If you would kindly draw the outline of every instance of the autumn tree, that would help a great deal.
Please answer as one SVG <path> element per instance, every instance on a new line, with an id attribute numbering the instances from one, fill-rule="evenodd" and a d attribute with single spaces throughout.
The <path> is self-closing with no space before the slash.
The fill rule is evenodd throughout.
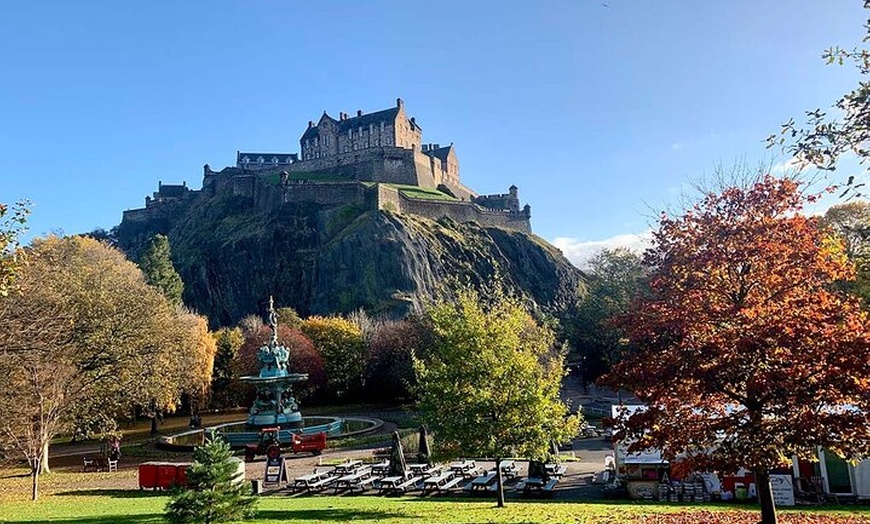
<path id="1" fill-rule="evenodd" d="M 85 434 L 114 429 L 117 418 L 128 415 L 134 407 L 152 399 L 177 398 L 183 388 L 176 378 L 184 374 L 179 371 L 179 324 L 174 308 L 158 291 L 145 284 L 141 271 L 117 250 L 86 237 L 52 238 L 33 241 L 18 277 L 15 293 L 0 301 L 0 348 L 5 378 L 0 396 L 6 405 L 16 407 L 21 417 L 29 417 L 30 425 L 17 424 L 9 417 L 0 417 L 0 424 L 9 438 L 31 440 L 35 434 L 43 444 L 38 466 L 44 471 L 48 467 L 47 443 L 58 434 L 66 432 Z"/>
<path id="2" fill-rule="evenodd" d="M 606 373 L 619 361 L 626 350 L 623 328 L 612 320 L 627 313 L 633 301 L 642 291 L 646 283 L 646 273 L 642 266 L 640 256 L 625 248 L 603 249 L 590 260 L 588 292 L 563 322 L 563 331 L 582 362 L 581 372 L 584 383 L 593 382 Z"/>
<path id="3" fill-rule="evenodd" d="M 856 88 L 842 96 L 834 105 L 835 117 L 820 109 L 806 111 L 806 122 L 801 125 L 792 119 L 781 126 L 781 131 L 768 137 L 768 146 L 781 146 L 802 165 L 811 165 L 826 171 L 835 171 L 840 159 L 848 155 L 855 155 L 861 164 L 865 164 L 870 157 L 870 80 L 866 80 L 870 72 L 870 50 L 856 46 L 851 49 L 835 46 L 825 51 L 822 57 L 830 64 L 843 64 L 850 62 L 855 66 L 861 78 Z M 842 182 L 845 189 L 843 195 L 861 196 L 866 180 L 851 175 Z M 870 42 L 870 18 L 864 26 L 867 32 L 862 42 Z M 864 9 L 870 9 L 870 0 L 864 0 Z M 868 174 L 865 166 L 864 175 Z"/>
<path id="4" fill-rule="evenodd" d="M 728 187 L 720 193 L 710 193 L 678 219 L 663 214 L 644 261 L 652 270 L 649 294 L 636 304 L 624 322 L 636 352 L 618 365 L 607 379 L 611 385 L 632 390 L 648 409 L 616 420 L 616 437 L 631 442 L 630 451 L 658 447 L 666 456 L 701 470 L 734 471 L 741 467 L 755 471 L 763 524 L 777 522 L 769 481 L 770 470 L 787 462 L 793 456 L 811 459 L 818 445 L 849 459 L 870 453 L 870 335 L 868 319 L 858 299 L 836 290 L 831 284 L 854 277 L 854 270 L 844 253 L 842 242 L 821 230 L 817 218 L 800 214 L 805 198 L 793 180 L 764 177 L 745 187 Z"/>
<path id="5" fill-rule="evenodd" d="M 340 317 L 325 317 L 313 316 L 304 320 L 300 329 L 313 343 L 323 358 L 328 388 L 337 398 L 344 398 L 350 393 L 356 391 L 361 387 L 364 369 L 366 347 L 363 337 L 363 333 L 357 325 L 350 321 Z"/>
<path id="6" fill-rule="evenodd" d="M 150 285 L 160 290 L 174 305 L 178 306 L 182 304 L 182 296 L 184 285 L 171 260 L 171 251 L 168 238 L 160 233 L 151 238 L 138 264 L 145 276 L 146 282 Z"/>
<path id="7" fill-rule="evenodd" d="M 0 297 L 6 296 L 20 261 L 18 238 L 22 232 L 29 212 L 24 201 L 10 209 L 8 205 L 0 203 Z"/>
<path id="8" fill-rule="evenodd" d="M 544 459 L 553 440 L 566 441 L 578 433 L 578 416 L 569 416 L 568 408 L 558 397 L 564 370 L 564 354 L 555 344 L 553 332 L 535 321 L 514 298 L 500 297 L 485 305 L 474 292 L 462 292 L 454 303 L 441 302 L 425 312 L 424 324 L 432 335 L 423 359 L 416 361 L 420 395 L 419 408 L 424 419 L 435 435 L 440 451 L 447 456 L 478 456 L 495 458 L 498 475 L 498 506 L 505 505 L 500 465 L 503 457 L 516 456 Z"/>

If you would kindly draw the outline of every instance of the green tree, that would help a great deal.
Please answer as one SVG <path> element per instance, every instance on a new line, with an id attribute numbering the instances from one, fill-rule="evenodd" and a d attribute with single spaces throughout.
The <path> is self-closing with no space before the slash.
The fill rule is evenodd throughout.
<path id="1" fill-rule="evenodd" d="M 593 382 L 606 373 L 619 361 L 626 350 L 624 330 L 615 320 L 629 312 L 633 300 L 641 294 L 646 284 L 646 274 L 639 256 L 626 248 L 604 249 L 590 260 L 588 293 L 563 323 L 566 337 L 577 353 L 582 362 L 581 372 L 584 383 Z"/>
<path id="2" fill-rule="evenodd" d="M 824 51 L 823 58 L 830 64 L 843 64 L 849 61 L 853 62 L 861 77 L 856 88 L 842 96 L 832 107 L 841 118 L 832 117 L 820 109 L 806 112 L 806 121 L 803 126 L 796 124 L 793 119 L 781 126 L 781 132 L 768 137 L 768 146 L 781 146 L 802 165 L 812 165 L 825 171 L 834 171 L 840 159 L 847 155 L 854 155 L 865 165 L 870 156 L 870 82 L 866 79 L 870 73 L 870 50 L 856 46 L 850 50 L 836 46 Z M 866 180 L 852 175 L 842 182 L 846 188 L 842 195 L 862 196 Z M 864 26 L 867 32 L 862 42 L 870 42 L 870 18 Z M 870 0 L 864 0 L 864 9 L 870 9 Z"/>
<path id="3" fill-rule="evenodd" d="M 212 405 L 219 408 L 225 408 L 238 406 L 240 393 L 237 382 L 240 375 L 238 367 L 235 362 L 241 348 L 245 341 L 240 328 L 222 328 L 213 334 L 217 348 L 214 362 L 211 388 L 213 392 Z"/>
<path id="4" fill-rule="evenodd" d="M 821 226 L 829 229 L 839 237 L 843 242 L 846 254 L 855 266 L 856 273 L 854 280 L 838 281 L 838 287 L 843 290 L 862 298 L 865 305 L 870 305 L 870 203 L 862 200 L 854 200 L 850 202 L 833 206 L 827 211 L 820 222 Z"/>
<path id="5" fill-rule="evenodd" d="M 182 296 L 184 285 L 182 280 L 172 263 L 170 246 L 168 237 L 157 233 L 150 241 L 139 262 L 139 266 L 144 274 L 147 283 L 161 291 L 174 305 L 178 306 L 182 305 Z"/>
<path id="6" fill-rule="evenodd" d="M 339 317 L 325 317 L 313 316 L 302 321 L 301 330 L 312 342 L 323 358 L 327 382 L 327 386 L 336 397 L 342 398 L 357 390 L 361 387 L 364 372 L 366 347 L 362 332 L 359 327 L 350 321 Z"/>
<path id="7" fill-rule="evenodd" d="M 498 473 L 498 506 L 505 505 L 500 469 L 502 458 L 510 456 L 541 458 L 547 456 L 552 440 L 563 442 L 578 434 L 579 416 L 569 416 L 568 407 L 560 400 L 559 391 L 564 371 L 564 354 L 555 345 L 553 331 L 537 324 L 514 298 L 498 297 L 489 305 L 482 305 L 477 293 L 465 291 L 459 294 L 455 303 L 440 302 L 426 311 L 424 321 L 431 335 L 425 358 L 416 361 L 420 396 L 419 406 L 423 418 L 435 435 L 438 449 L 447 456 L 482 456 L 495 458 Z"/>
<path id="8" fill-rule="evenodd" d="M 250 485 L 245 482 L 243 475 L 237 472 L 238 462 L 234 459 L 229 445 L 220 439 L 212 439 L 194 450 L 194 464 L 187 469 L 188 487 L 174 491 L 166 509 L 166 519 L 173 524 L 209 524 L 254 518 L 257 499 L 251 495 Z"/>

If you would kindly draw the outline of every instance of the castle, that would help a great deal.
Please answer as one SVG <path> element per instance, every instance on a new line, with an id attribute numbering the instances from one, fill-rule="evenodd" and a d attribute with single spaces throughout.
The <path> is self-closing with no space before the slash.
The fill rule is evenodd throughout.
<path id="1" fill-rule="evenodd" d="M 252 204 L 260 208 L 270 208 L 284 203 L 309 201 L 328 206 L 354 204 L 365 208 L 420 215 L 435 220 L 447 217 L 460 222 L 475 222 L 482 225 L 530 232 L 530 205 L 520 208 L 517 189 L 514 185 L 505 194 L 479 195 L 460 181 L 459 162 L 453 145 L 424 144 L 421 127 L 414 117 L 407 117 L 402 99 L 398 99 L 395 107 L 367 114 L 357 110 L 355 117 L 343 112 L 335 119 L 324 112 L 318 122 L 310 121 L 300 140 L 300 153 L 236 152 L 236 166 L 214 171 L 205 164 L 201 191 L 190 190 L 186 185 L 169 185 L 159 182 L 158 191 L 146 199 L 145 208 L 124 211 L 124 221 L 139 221 L 169 218 L 180 206 L 202 193 L 212 195 L 227 192 L 251 199 Z"/>

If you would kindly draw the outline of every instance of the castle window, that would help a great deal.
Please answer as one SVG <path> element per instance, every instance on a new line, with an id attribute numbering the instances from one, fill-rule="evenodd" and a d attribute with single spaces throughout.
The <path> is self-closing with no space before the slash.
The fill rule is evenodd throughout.
<path id="1" fill-rule="evenodd" d="M 383 134 L 385 130 L 385 123 L 386 122 L 382 121 L 380 123 L 380 132 Z"/>
<path id="2" fill-rule="evenodd" d="M 348 129 L 348 138 L 351 139 L 353 138 L 353 129 L 351 128 L 352 129 Z"/>
<path id="3" fill-rule="evenodd" d="M 261 155 L 260 157 L 258 157 L 257 161 L 259 164 L 263 164 L 264 163 L 264 159 Z"/>
<path id="4" fill-rule="evenodd" d="M 314 140 L 314 147 L 318 147 L 319 145 L 319 141 L 317 137 L 315 137 Z"/>
<path id="5" fill-rule="evenodd" d="M 272 163 L 275 164 L 277 164 L 279 160 L 278 159 L 277 157 L 273 157 L 272 159 Z"/>
<path id="6" fill-rule="evenodd" d="M 250 161 L 249 157 L 245 156 L 242 160 L 242 161 L 244 164 L 248 164 Z"/>
<path id="7" fill-rule="evenodd" d="M 329 145 L 329 135 L 325 135 L 323 141 L 324 145 L 328 147 Z"/>

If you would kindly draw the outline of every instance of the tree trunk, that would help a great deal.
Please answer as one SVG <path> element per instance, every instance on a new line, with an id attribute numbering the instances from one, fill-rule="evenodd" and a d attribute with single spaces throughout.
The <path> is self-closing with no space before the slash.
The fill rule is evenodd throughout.
<path id="1" fill-rule="evenodd" d="M 158 433 L 157 416 L 155 415 L 151 417 L 151 426 L 150 433 L 151 435 L 155 435 Z"/>
<path id="2" fill-rule="evenodd" d="M 39 461 L 36 462 L 31 469 L 31 478 L 32 482 L 31 489 L 31 501 L 37 501 L 39 493 L 38 490 L 38 484 L 39 466 Z"/>
<path id="3" fill-rule="evenodd" d="M 497 490 L 497 507 L 502 508 L 505 504 L 502 473 L 501 468 L 501 458 L 496 458 L 495 461 L 496 468 Z"/>
<path id="4" fill-rule="evenodd" d="M 777 516 L 770 483 L 770 474 L 769 470 L 761 470 L 755 472 L 755 477 L 761 513 L 761 519 L 760 524 L 777 524 Z"/>
<path id="5" fill-rule="evenodd" d="M 44 445 L 38 465 L 39 473 L 50 473 L 49 460 L 49 443 L 47 440 Z"/>

